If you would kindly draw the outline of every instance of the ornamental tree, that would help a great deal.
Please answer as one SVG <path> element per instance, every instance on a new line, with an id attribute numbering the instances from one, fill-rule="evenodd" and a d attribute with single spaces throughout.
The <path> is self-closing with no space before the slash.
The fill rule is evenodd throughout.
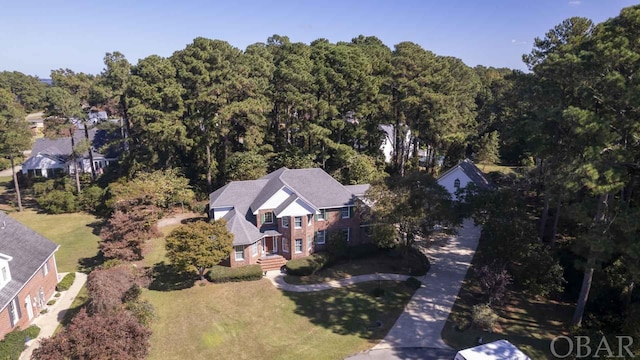
<path id="1" fill-rule="evenodd" d="M 194 268 L 196 269 L 201 280 L 205 280 L 204 276 L 205 270 L 214 266 L 224 259 L 228 257 L 233 247 L 233 235 L 228 231 L 225 220 L 211 221 L 213 222 L 200 221 L 180 226 L 171 232 L 167 238 L 166 242 L 167 256 L 173 265 L 181 269 L 188 271 Z"/>

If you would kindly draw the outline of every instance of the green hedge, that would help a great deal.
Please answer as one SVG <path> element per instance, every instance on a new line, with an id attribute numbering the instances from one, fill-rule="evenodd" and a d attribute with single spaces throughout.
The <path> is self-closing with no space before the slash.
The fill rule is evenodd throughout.
<path id="1" fill-rule="evenodd" d="M 75 280 L 76 274 L 74 273 L 69 273 L 57 284 L 56 289 L 58 291 L 65 291 L 69 289 L 71 287 Z"/>
<path id="2" fill-rule="evenodd" d="M 422 286 L 422 282 L 414 277 L 409 277 L 405 282 L 406 285 L 411 288 L 416 290 Z"/>
<path id="3" fill-rule="evenodd" d="M 15 330 L 5 335 L 4 339 L 0 341 L 0 359 L 15 360 L 19 359 L 20 355 L 25 348 L 25 342 L 27 338 L 32 339 L 36 338 L 40 332 L 40 328 L 35 325 L 33 325 L 24 330 Z"/>
<path id="4" fill-rule="evenodd" d="M 286 266 L 287 274 L 298 276 L 306 276 L 311 275 L 323 268 L 331 264 L 333 259 L 331 255 L 327 253 L 316 253 L 307 257 L 296 259 L 291 260 L 287 262 Z"/>
<path id="5" fill-rule="evenodd" d="M 263 277 L 263 272 L 260 265 L 248 265 L 246 266 L 236 267 L 234 268 L 222 266 L 217 266 L 210 269 L 206 276 L 208 280 L 215 283 L 232 282 L 245 281 L 258 280 Z"/>

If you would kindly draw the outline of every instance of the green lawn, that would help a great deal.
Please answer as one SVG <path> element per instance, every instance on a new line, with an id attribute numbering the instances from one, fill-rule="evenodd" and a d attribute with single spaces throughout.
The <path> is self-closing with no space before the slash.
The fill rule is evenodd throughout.
<path id="1" fill-rule="evenodd" d="M 0 177 L 0 210 L 8 212 L 15 210 L 13 206 L 16 199 L 14 191 L 9 189 L 13 180 L 11 176 L 6 177 Z"/>
<path id="2" fill-rule="evenodd" d="M 275 288 L 265 279 L 259 281 L 235 283 L 199 285 L 176 291 L 144 291 L 143 297 L 151 301 L 157 312 L 157 317 L 152 324 L 151 351 L 149 359 L 182 359 L 188 354 L 192 359 L 338 359 L 369 348 L 383 338 L 394 323 L 413 293 L 404 283 L 383 282 L 382 286 L 386 291 L 383 297 L 375 298 L 370 293 L 378 284 L 366 283 L 340 289 L 310 293 L 286 293 Z M 384 324 L 381 328 L 371 329 L 378 319 Z"/>
<path id="3" fill-rule="evenodd" d="M 409 274 L 409 269 L 403 266 L 403 261 L 397 257 L 391 257 L 380 252 L 379 254 L 369 257 L 351 260 L 333 265 L 329 267 L 322 269 L 314 274 L 309 276 L 300 276 L 286 275 L 284 279 L 287 283 L 294 284 L 306 284 L 319 283 L 359 275 L 379 273 Z"/>
<path id="4" fill-rule="evenodd" d="M 30 210 L 20 213 L 14 212 L 9 215 L 54 242 L 60 245 L 60 248 L 56 254 L 56 259 L 59 272 L 66 272 L 77 271 L 79 262 L 82 258 L 92 258 L 97 254 L 99 238 L 94 232 L 95 228 L 100 225 L 100 220 L 94 216 L 84 213 L 61 214 L 57 215 L 40 214 Z"/>

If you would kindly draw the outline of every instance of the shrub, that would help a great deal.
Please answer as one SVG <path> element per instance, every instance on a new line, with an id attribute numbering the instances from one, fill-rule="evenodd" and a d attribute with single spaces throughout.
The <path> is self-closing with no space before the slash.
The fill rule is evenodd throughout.
<path id="1" fill-rule="evenodd" d="M 377 287 L 372 290 L 372 295 L 375 297 L 380 297 L 384 295 L 385 294 L 385 290 L 383 288 Z"/>
<path id="2" fill-rule="evenodd" d="M 93 185 L 84 189 L 78 198 L 78 204 L 81 209 L 88 212 L 95 213 L 100 206 L 103 198 L 104 190 L 98 186 Z"/>
<path id="3" fill-rule="evenodd" d="M 52 299 L 53 300 L 49 300 L 47 303 L 48 306 L 51 306 L 55 304 L 56 302 L 56 300 Z"/>
<path id="4" fill-rule="evenodd" d="M 488 295 L 489 305 L 493 302 L 500 303 L 506 294 L 508 285 L 512 284 L 512 278 L 505 268 L 494 263 L 492 266 L 485 265 L 474 271 L 479 278 L 481 287 L 484 293 Z"/>
<path id="5" fill-rule="evenodd" d="M 10 168 L 11 164 L 9 159 L 1 158 L 0 159 L 0 171 Z"/>
<path id="6" fill-rule="evenodd" d="M 336 258 L 344 258 L 348 256 L 349 250 L 349 245 L 347 239 L 347 234 L 344 232 L 339 230 L 337 231 L 333 231 L 329 233 L 329 238 L 327 242 L 327 251 Z"/>
<path id="7" fill-rule="evenodd" d="M 156 314 L 153 305 L 149 302 L 145 300 L 136 300 L 138 301 L 127 302 L 125 308 L 128 310 L 135 316 L 142 325 L 148 327 Z"/>
<path id="8" fill-rule="evenodd" d="M 472 322 L 477 326 L 485 330 L 490 330 L 493 328 L 499 317 L 491 308 L 488 304 L 479 304 L 472 307 Z"/>
<path id="9" fill-rule="evenodd" d="M 233 268 L 222 266 L 213 266 L 206 275 L 206 278 L 210 281 L 216 283 L 231 282 L 260 280 L 263 276 L 262 268 L 258 265 L 249 265 Z"/>
<path id="10" fill-rule="evenodd" d="M 332 262 L 332 258 L 331 254 L 327 253 L 316 253 L 307 257 L 296 259 L 291 260 L 287 262 L 286 266 L 287 274 L 298 276 L 306 276 L 311 275 L 323 268 L 327 266 Z"/>
<path id="11" fill-rule="evenodd" d="M 69 274 L 65 275 L 63 279 L 57 284 L 56 289 L 58 291 L 65 291 L 69 289 L 71 287 L 75 280 L 76 274 L 74 273 L 67 273 Z"/>
<path id="12" fill-rule="evenodd" d="M 61 295 L 61 293 L 57 292 L 56 292 L 54 296 L 55 298 L 59 298 Z"/>
<path id="13" fill-rule="evenodd" d="M 0 359 L 19 359 L 20 355 L 25 348 L 25 343 L 27 338 L 32 339 L 36 338 L 40 332 L 40 328 L 34 325 L 24 330 L 15 330 L 5 335 L 4 339 L 0 341 Z"/>
<path id="14" fill-rule="evenodd" d="M 61 190 L 53 190 L 40 196 L 37 199 L 38 204 L 47 212 L 51 214 L 71 213 L 77 211 L 77 198 L 71 191 Z"/>
<path id="15" fill-rule="evenodd" d="M 406 285 L 411 288 L 415 290 L 416 290 L 422 286 L 422 282 L 414 277 L 409 277 L 405 282 Z"/>
<path id="16" fill-rule="evenodd" d="M 352 259 L 356 259 L 369 257 L 375 255 L 380 251 L 379 247 L 375 244 L 371 243 L 362 244 L 349 247 L 349 257 Z"/>
<path id="17" fill-rule="evenodd" d="M 422 276 L 426 274 L 430 269 L 431 264 L 426 256 L 418 249 L 411 247 L 407 249 L 407 252 L 405 262 L 410 269 L 410 275 L 415 276 Z"/>

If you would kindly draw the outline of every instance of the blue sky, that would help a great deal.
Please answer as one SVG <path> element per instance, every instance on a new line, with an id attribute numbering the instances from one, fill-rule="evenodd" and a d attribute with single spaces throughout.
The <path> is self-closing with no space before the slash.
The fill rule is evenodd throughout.
<path id="1" fill-rule="evenodd" d="M 526 69 L 521 60 L 522 54 L 530 52 L 534 37 L 542 37 L 549 29 L 571 16 L 587 17 L 597 23 L 619 14 L 620 10 L 638 2 L 627 0 L 499 0 L 495 1 L 429 0 L 366 1 L 354 0 L 333 1 L 253 0 L 238 1 L 142 0 L 64 0 L 0 0 L 0 70 L 19 71 L 47 79 L 51 69 L 68 68 L 78 72 L 98 73 L 103 69 L 102 59 L 105 52 L 120 51 L 132 62 L 153 54 L 169 56 L 199 36 L 224 40 L 241 49 L 254 42 L 263 42 L 273 34 L 286 35 L 293 41 L 310 42 L 318 38 L 327 38 L 332 42 L 347 41 L 360 34 L 377 36 L 390 47 L 402 41 L 412 41 L 437 54 L 460 57 L 468 66 L 482 65 Z"/>

